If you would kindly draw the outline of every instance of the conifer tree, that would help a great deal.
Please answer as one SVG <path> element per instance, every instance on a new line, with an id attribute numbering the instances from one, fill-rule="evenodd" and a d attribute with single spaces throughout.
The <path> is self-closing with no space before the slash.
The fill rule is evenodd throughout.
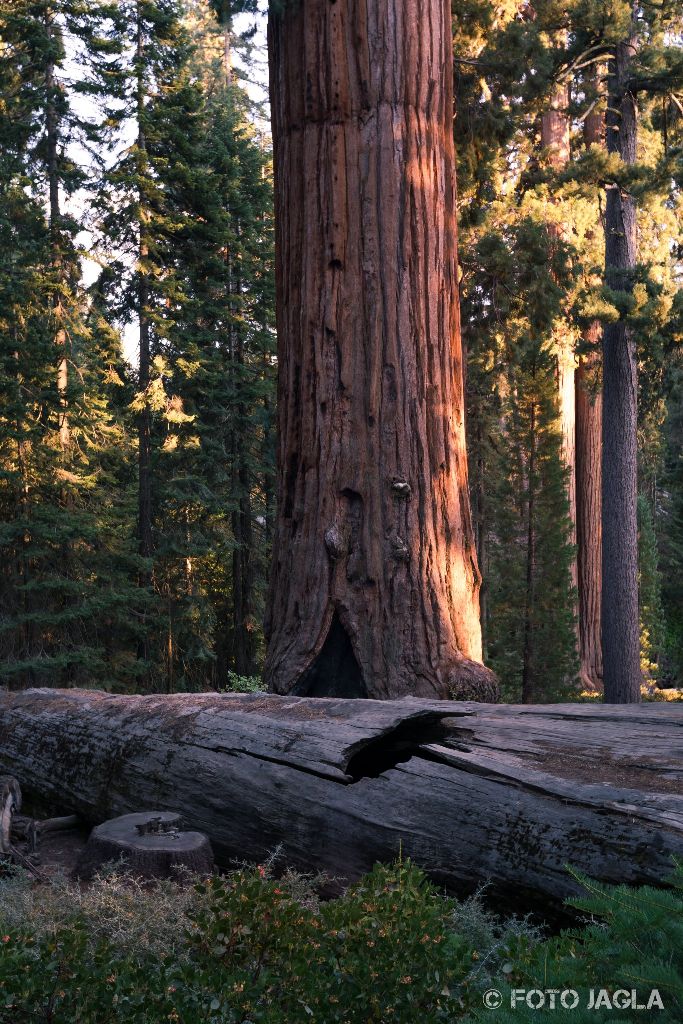
<path id="1" fill-rule="evenodd" d="M 12 685 L 35 682 L 72 683 L 98 677 L 102 685 L 117 685 L 127 674 L 109 660 L 113 632 L 123 648 L 134 629 L 136 603 L 131 600 L 125 577 L 128 538 L 125 512 L 116 492 L 107 497 L 105 450 L 120 438 L 107 401 L 106 368 L 92 339 L 87 296 L 81 285 L 76 239 L 82 223 L 68 202 L 87 180 L 80 161 L 87 146 L 106 146 L 98 112 L 89 118 L 74 100 L 75 84 L 70 80 L 66 44 L 79 55 L 78 91 L 96 105 L 108 91 L 111 58 L 116 49 L 111 6 L 66 1 L 62 3 L 8 3 L 0 9 L 2 41 L 14 65 L 0 120 L 6 176 L 2 191 L 2 230 L 9 247 L 3 250 L 5 287 L 0 332 L 3 384 L 1 505 L 5 578 L 0 640 L 4 655 L 1 675 Z"/>
<path id="2" fill-rule="evenodd" d="M 137 324 L 140 341 L 139 384 L 134 404 L 139 433 L 139 539 L 157 601 L 157 613 L 149 621 L 149 642 L 140 659 L 150 666 L 150 683 L 172 689 L 226 683 L 230 671 L 252 676 L 258 670 L 260 619 L 266 556 L 253 505 L 261 500 L 260 467 L 272 441 L 265 442 L 264 397 L 274 389 L 271 360 L 263 355 L 272 349 L 272 255 L 268 154 L 255 137 L 245 96 L 224 62 L 224 28 L 205 4 L 193 3 L 189 23 L 179 3 L 132 5 L 123 12 L 135 29 L 136 51 L 121 71 L 124 106 L 120 117 L 137 123 L 136 143 L 126 150 L 109 175 L 113 199 L 103 209 L 102 226 L 111 246 L 122 253 L 109 294 L 110 315 Z"/>
<path id="3" fill-rule="evenodd" d="M 566 95 L 561 96 L 552 76 L 559 56 L 553 42 L 557 27 L 546 4 L 531 18 L 517 19 L 513 9 L 495 9 L 485 4 L 456 6 L 456 148 L 459 158 L 463 330 L 468 352 L 468 442 L 478 549 L 483 573 L 482 610 L 485 650 L 510 697 L 543 700 L 567 691 L 575 676 L 571 530 L 568 479 L 563 452 L 557 368 L 558 338 L 571 345 L 571 331 L 566 328 L 567 296 L 573 278 L 569 271 L 564 207 L 551 188 L 567 158 Z M 526 60 L 543 74 L 520 81 L 519 65 Z M 548 127 L 559 124 L 560 154 Z"/>
<path id="4" fill-rule="evenodd" d="M 183 208 L 193 204 L 195 213 L 186 233 L 179 236 L 175 245 L 184 262 L 183 295 L 169 343 L 197 368 L 190 379 L 176 383 L 186 409 L 194 415 L 191 429 L 199 441 L 199 450 L 193 457 L 195 469 L 200 466 L 205 493 L 203 542 L 224 555 L 213 566 L 221 572 L 227 595 L 212 597 L 218 678 L 223 684 L 230 669 L 246 677 L 256 674 L 262 653 L 261 620 L 268 553 L 263 534 L 267 518 L 265 479 L 272 461 L 272 426 L 266 405 L 273 396 L 272 196 L 268 152 L 261 143 L 250 120 L 248 100 L 235 80 L 222 47 L 202 114 L 203 141 L 187 154 L 193 180 L 180 181 L 175 201 Z M 193 60 L 205 81 L 209 79 L 216 35 L 224 36 L 226 25 L 205 20 L 199 33 L 195 25 L 196 51 Z"/>
<path id="5" fill-rule="evenodd" d="M 674 163 L 680 120 L 676 96 L 681 62 L 675 27 L 680 17 L 667 5 L 637 11 L 641 45 L 628 86 L 639 100 L 641 125 L 638 164 L 627 171 L 598 145 L 600 104 L 606 61 L 632 21 L 630 6 L 624 2 L 599 11 L 582 4 L 538 3 L 522 12 L 483 3 L 455 5 L 457 106 L 456 141 L 460 158 L 462 290 L 466 309 L 481 310 L 476 293 L 487 267 L 480 264 L 479 240 L 488 232 L 502 236 L 501 223 L 510 226 L 529 216 L 562 225 L 563 237 L 572 250 L 573 273 L 564 281 L 552 332 L 566 340 L 582 332 L 580 373 L 584 382 L 579 393 L 582 494 L 579 501 L 580 633 L 583 678 L 593 687 L 600 682 L 599 617 L 600 573 L 596 566 L 600 533 L 594 489 L 601 454 L 594 437 L 599 411 L 600 370 L 595 353 L 601 323 L 623 323 L 633 336 L 640 361 L 647 365 L 646 381 L 662 380 L 662 356 L 672 337 L 671 306 L 676 287 L 675 252 L 670 245 L 680 232 L 670 215 L 679 207 Z M 482 515 L 493 525 L 492 466 L 489 424 L 506 426 L 505 415 L 497 422 L 491 411 L 491 397 L 501 366 L 488 344 L 476 353 L 487 334 L 479 313 L 464 321 L 469 353 L 469 431 L 475 513 L 479 520 L 479 544 L 489 544 L 490 530 L 482 529 Z M 637 198 L 640 233 L 639 265 L 634 269 L 632 298 L 603 286 L 600 263 L 605 261 L 599 224 L 604 183 L 614 181 Z M 533 155 L 537 141 L 535 119 L 555 108 L 568 119 L 573 136 L 572 159 L 563 171 L 547 167 Z M 642 438 L 656 447 L 656 430 L 644 430 L 648 412 L 641 417 L 641 463 L 644 457 Z M 555 100 L 558 88 L 571 87 L 560 105 Z M 497 627 L 487 607 L 486 621 L 493 635 Z M 584 150 L 584 127 L 595 136 Z M 653 600 L 640 599 L 641 618 Z M 458 43 L 464 40 L 462 58 L 458 64 Z M 486 581 L 486 553 L 480 550 Z M 491 595 L 485 581 L 484 603 Z"/>
<path id="6" fill-rule="evenodd" d="M 472 475 L 483 474 L 487 507 L 475 506 L 487 556 L 486 636 L 488 661 L 500 677 L 506 699 L 539 702 L 562 698 L 570 692 L 576 669 L 571 570 L 573 552 L 557 392 L 553 329 L 567 277 L 566 248 L 548 233 L 547 225 L 528 218 L 518 223 L 501 224 L 481 237 L 474 252 L 463 310 L 470 340 L 468 388 L 481 431 L 473 438 L 470 422 L 470 456 L 477 464 Z"/>

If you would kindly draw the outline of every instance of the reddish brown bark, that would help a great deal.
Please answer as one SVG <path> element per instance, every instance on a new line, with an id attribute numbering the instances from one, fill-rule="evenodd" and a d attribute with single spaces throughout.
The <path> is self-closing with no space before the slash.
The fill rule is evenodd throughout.
<path id="1" fill-rule="evenodd" d="M 602 397 L 600 387 L 601 363 L 599 347 L 601 336 L 600 321 L 594 321 L 584 332 L 584 342 L 590 347 L 587 354 L 580 358 L 576 373 L 576 488 L 580 678 L 583 685 L 593 690 L 602 688 L 601 615 L 601 589 L 602 573 L 601 564 L 602 506 L 601 485 L 602 463 Z M 602 144 L 604 132 L 604 111 L 597 107 L 587 115 L 584 124 L 584 141 L 587 147 L 596 144 Z"/>
<path id="2" fill-rule="evenodd" d="M 276 195 L 279 376 L 278 512 L 267 628 L 269 643 L 265 674 L 270 689 L 280 692 L 388 697 L 409 693 L 445 697 L 453 692 L 494 696 L 493 676 L 482 666 L 478 600 L 479 580 L 467 489 L 461 347 L 457 299 L 451 31 L 450 6 L 443 0 L 301 0 L 272 10 L 269 28 Z"/>

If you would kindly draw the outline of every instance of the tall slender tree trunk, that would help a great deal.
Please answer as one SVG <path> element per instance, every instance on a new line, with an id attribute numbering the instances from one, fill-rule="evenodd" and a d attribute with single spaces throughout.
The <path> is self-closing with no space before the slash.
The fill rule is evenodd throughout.
<path id="1" fill-rule="evenodd" d="M 149 251 L 145 210 L 146 201 L 140 180 L 138 239 L 138 267 L 137 296 L 139 327 L 139 388 L 142 393 L 149 387 L 151 362 L 149 311 L 149 285 L 147 273 L 147 263 Z M 153 551 L 152 528 L 151 469 L 151 417 L 148 403 L 145 401 L 138 417 L 138 465 L 139 475 L 138 498 L 138 529 L 139 553 L 143 558 L 150 559 Z M 145 54 L 142 12 L 138 9 L 136 50 L 138 147 L 138 175 L 141 180 L 146 171 L 146 141 L 144 127 L 144 64 Z"/>
<path id="2" fill-rule="evenodd" d="M 151 420 L 151 414 L 146 395 L 150 382 L 151 356 L 149 310 L 150 298 L 147 263 L 149 255 L 146 204 L 142 180 L 146 170 L 146 142 L 144 126 L 145 81 L 144 76 L 145 44 L 142 6 L 138 3 L 136 34 L 136 96 L 138 137 L 137 142 L 137 171 L 139 180 L 138 253 L 137 296 L 139 341 L 139 390 L 146 396 L 138 415 L 138 552 L 147 563 L 139 577 L 140 586 L 148 590 L 153 585 L 153 573 L 150 567 L 153 554 L 152 511 Z M 149 661 L 150 654 L 147 624 L 143 620 L 143 632 L 138 643 L 138 657 L 143 661 Z"/>
<path id="3" fill-rule="evenodd" d="M 477 461 L 477 476 L 475 492 L 476 510 L 476 539 L 478 558 L 482 573 L 482 580 L 479 597 L 480 617 L 482 633 L 482 643 L 483 657 L 487 658 L 488 642 L 488 591 L 487 580 L 488 558 L 487 503 L 485 480 L 486 469 L 484 453 L 484 440 L 480 414 L 476 421 Z"/>
<path id="4" fill-rule="evenodd" d="M 601 517 L 602 493 L 601 477 L 602 471 L 602 399 L 599 382 L 601 358 L 598 350 L 581 357 L 577 370 L 576 411 L 577 546 L 578 564 L 580 678 L 583 684 L 591 690 L 601 690 L 603 683 L 601 639 L 601 605 L 602 577 L 601 554 L 602 521 Z M 591 325 L 585 332 L 585 339 L 595 345 L 599 344 L 601 331 L 600 323 Z"/>
<path id="5" fill-rule="evenodd" d="M 522 676 L 522 702 L 533 703 L 535 696 L 535 686 L 536 682 L 534 668 L 535 640 L 534 630 L 535 622 L 536 538 L 535 508 L 536 490 L 536 449 L 537 441 L 536 418 L 536 403 L 532 398 L 529 417 L 527 522 L 526 575 L 525 590 L 524 629 Z"/>
<path id="6" fill-rule="evenodd" d="M 601 612 L 602 460 L 602 425 L 601 362 L 599 346 L 601 338 L 601 324 L 595 320 L 584 332 L 584 342 L 590 346 L 587 354 L 581 356 L 576 373 L 576 487 L 580 677 L 583 685 L 592 690 L 602 690 Z M 597 106 L 584 120 L 584 139 L 586 146 L 602 144 L 604 135 L 604 110 Z"/>
<path id="7" fill-rule="evenodd" d="M 24 525 L 18 550 L 17 576 L 21 579 L 21 608 L 24 618 L 22 629 L 22 658 L 30 664 L 17 680 L 10 677 L 8 685 L 10 690 L 20 688 L 24 685 L 29 687 L 35 684 L 35 673 L 29 662 L 36 654 L 35 633 L 35 626 L 32 615 L 33 609 L 33 597 L 30 585 L 32 578 L 30 523 L 31 519 L 31 500 L 29 467 L 27 463 L 28 447 L 24 439 L 24 424 L 18 416 L 15 424 L 17 463 L 21 482 L 18 499 L 18 513 Z M 15 362 L 19 364 L 19 352 L 15 351 Z"/>
<path id="8" fill-rule="evenodd" d="M 247 410 L 245 402 L 241 399 L 237 402 L 234 436 L 233 467 L 233 492 L 238 501 L 232 515 L 232 523 L 234 543 L 233 554 L 233 627 L 235 668 L 238 674 L 248 676 L 256 675 L 253 590 L 254 578 L 252 561 L 253 543 L 251 496 L 251 476 L 246 449 L 249 442 L 247 436 Z M 235 341 L 234 360 L 236 373 L 235 378 L 238 391 L 244 388 L 244 341 L 241 329 L 237 329 Z M 235 287 L 238 295 L 242 289 L 238 273 Z"/>
<path id="9" fill-rule="evenodd" d="M 232 84 L 233 80 L 232 53 L 232 24 L 231 5 L 230 0 L 224 0 L 220 15 L 220 20 L 223 38 L 223 67 L 225 83 L 228 87 Z"/>
<path id="10" fill-rule="evenodd" d="M 234 546 L 232 556 L 232 613 L 233 661 L 236 672 L 244 676 L 251 676 L 257 673 L 254 625 L 255 621 L 254 606 L 253 532 L 251 494 L 251 475 L 247 455 L 247 408 L 240 395 L 237 402 L 231 435 L 232 483 L 236 506 L 231 515 Z M 239 260 L 241 225 L 236 221 L 235 228 L 236 246 L 233 254 L 227 246 L 225 256 L 230 303 L 229 356 L 234 386 L 238 395 L 244 387 L 244 340 L 241 327 L 234 324 L 235 302 L 239 308 L 242 289 Z M 232 21 L 230 4 L 225 2 L 221 11 L 221 21 L 223 36 L 223 69 L 225 86 L 230 87 L 233 82 L 232 51 Z"/>
<path id="11" fill-rule="evenodd" d="M 557 361 L 558 405 L 561 436 L 561 457 L 567 472 L 566 486 L 570 523 L 570 543 L 576 547 L 576 489 L 575 394 L 575 369 L 576 363 L 573 339 L 563 329 L 556 338 Z M 568 110 L 570 97 L 568 85 L 557 85 L 550 99 L 550 106 L 541 114 L 541 142 L 549 165 L 558 174 L 565 169 L 570 159 L 570 139 Z M 550 222 L 548 230 L 551 237 L 563 242 L 567 235 L 567 225 Z M 579 582 L 576 555 L 571 562 L 570 569 L 572 586 L 576 589 Z M 577 624 L 577 648 L 578 644 L 578 628 Z"/>
<path id="12" fill-rule="evenodd" d="M 478 595 L 480 582 L 469 506 L 464 426 L 463 374 L 457 294 L 451 16 L 448 0 L 302 0 L 270 8 L 269 35 L 275 170 L 279 376 L 278 510 L 266 629 L 269 643 L 265 674 L 270 690 L 321 695 L 390 697 L 403 694 L 495 696 L 495 681 L 482 664 Z"/>
<path id="13" fill-rule="evenodd" d="M 69 447 L 70 437 L 68 414 L 68 365 L 67 334 L 64 321 L 63 294 L 66 285 L 63 253 L 62 249 L 58 151 L 59 141 L 59 117 L 56 103 L 58 86 L 56 81 L 54 52 L 57 42 L 58 29 L 55 25 L 55 12 L 49 3 L 45 9 L 45 27 L 48 44 L 48 54 L 45 69 L 46 113 L 46 133 L 45 137 L 49 211 L 49 227 L 54 293 L 52 305 L 55 327 L 54 339 L 57 365 L 56 382 L 59 402 L 58 425 L 60 447 L 64 451 Z"/>
<path id="14" fill-rule="evenodd" d="M 637 363 L 633 332 L 625 319 L 605 325 L 603 332 L 603 377 L 602 638 L 604 698 L 607 703 L 632 703 L 640 700 L 639 627 L 637 561 Z M 635 22 L 630 38 L 618 44 L 609 63 L 606 135 L 608 152 L 619 155 L 626 165 L 636 163 L 637 111 L 635 97 L 627 89 L 632 61 L 637 45 Z M 637 250 L 635 198 L 615 183 L 607 187 L 605 230 L 606 260 L 606 283 L 615 291 L 632 292 Z"/>

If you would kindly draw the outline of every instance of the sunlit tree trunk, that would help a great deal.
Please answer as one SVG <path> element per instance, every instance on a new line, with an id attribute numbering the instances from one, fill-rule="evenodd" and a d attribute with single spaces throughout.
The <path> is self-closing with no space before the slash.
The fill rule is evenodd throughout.
<path id="1" fill-rule="evenodd" d="M 573 339 L 566 330 L 561 329 L 556 338 L 558 394 L 558 407 L 562 444 L 561 453 L 563 463 L 567 471 L 567 495 L 571 527 L 569 539 L 571 544 L 576 545 L 576 487 L 575 464 L 576 455 L 575 438 L 575 355 Z M 557 85 L 553 91 L 548 108 L 541 114 L 541 142 L 548 164 L 558 174 L 565 169 L 570 159 L 569 108 L 569 90 L 567 85 Z M 561 242 L 567 235 L 567 226 L 556 222 L 549 222 L 548 229 L 550 236 Z M 578 580 L 577 560 L 573 557 L 570 567 L 572 587 L 576 588 Z"/>
<path id="2" fill-rule="evenodd" d="M 581 356 L 576 370 L 576 488 L 580 677 L 583 685 L 593 690 L 602 688 L 601 615 L 601 542 L 602 412 L 600 340 L 601 328 L 599 321 L 594 321 L 585 331 L 584 340 L 590 347 L 587 354 Z M 604 111 L 596 107 L 584 120 L 584 140 L 587 147 L 604 143 Z"/>
<path id="3" fill-rule="evenodd" d="M 228 86 L 232 84 L 233 78 L 232 53 L 232 19 L 231 4 L 230 0 L 224 0 L 220 13 L 220 18 L 223 40 L 223 51 L 222 60 L 225 84 Z"/>
<path id="4" fill-rule="evenodd" d="M 637 500 L 637 367 L 635 341 L 632 330 L 624 319 L 605 325 L 603 332 L 603 375 L 602 636 L 604 698 L 607 703 L 629 703 L 639 701 L 641 680 L 639 641 Z M 637 142 L 637 111 L 635 97 L 629 92 L 628 81 L 637 44 L 634 24 L 631 37 L 617 45 L 609 63 L 606 135 L 608 153 L 619 155 L 626 166 L 635 163 Z M 636 206 L 634 197 L 614 182 L 607 187 L 605 226 L 606 262 L 606 284 L 615 291 L 632 292 L 637 252 Z"/>
<path id="5" fill-rule="evenodd" d="M 235 411 L 235 418 L 233 464 L 233 490 L 235 506 L 231 516 L 234 542 L 232 565 L 234 661 L 236 673 L 245 676 L 254 676 L 257 670 L 255 654 L 254 609 L 253 535 L 251 491 L 251 476 L 247 450 L 249 445 L 247 408 L 243 401 L 238 401 Z M 239 326 L 236 331 L 233 358 L 238 390 L 245 386 L 244 370 L 245 354 L 242 333 Z M 239 295 L 241 284 L 237 274 L 235 281 L 235 292 Z"/>
<path id="6" fill-rule="evenodd" d="M 522 668 L 522 699 L 524 703 L 533 703 L 536 695 L 536 674 L 534 670 L 536 601 L 535 587 L 536 573 L 536 533 L 535 512 L 537 479 L 536 462 L 537 433 L 536 418 L 536 402 L 532 399 L 530 404 L 528 442 L 528 459 L 527 540 L 525 586 L 524 629 Z"/>
<path id="7" fill-rule="evenodd" d="M 388 697 L 409 693 L 446 697 L 450 692 L 493 695 L 492 675 L 482 667 L 478 595 L 480 582 L 469 507 L 464 427 L 463 376 L 457 297 L 451 29 L 450 5 L 444 0 L 304 0 L 271 8 L 269 34 L 275 167 L 279 386 L 278 511 L 268 617 L 267 683 L 276 692 Z"/>

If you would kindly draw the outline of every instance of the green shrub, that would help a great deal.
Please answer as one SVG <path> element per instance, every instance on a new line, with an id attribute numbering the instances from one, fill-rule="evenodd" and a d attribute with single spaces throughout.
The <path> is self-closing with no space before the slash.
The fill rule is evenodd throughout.
<path id="1" fill-rule="evenodd" d="M 243 676 L 233 671 L 228 671 L 227 676 L 227 686 L 220 692 L 236 692 L 241 693 L 264 692 L 264 687 L 262 679 L 258 676 Z"/>
<path id="2" fill-rule="evenodd" d="M 476 1010 L 475 1019 L 479 1021 L 495 1020 L 495 1024 L 526 1024 L 543 1016 L 553 1022 L 583 1024 L 605 1020 L 613 1024 L 654 1019 L 665 1024 L 680 1024 L 683 1019 L 683 868 L 677 864 L 668 889 L 617 887 L 603 885 L 573 873 L 586 891 L 586 896 L 569 900 L 569 905 L 588 915 L 586 924 L 536 944 L 522 945 L 502 967 L 503 985 L 499 978 L 493 985 L 503 996 L 502 1008 L 494 1013 L 483 1006 Z M 520 1000 L 513 1010 L 511 1006 L 511 991 L 542 991 L 571 989 L 579 994 L 579 1004 L 573 1009 L 552 1008 L 548 997 L 545 1005 L 535 1010 Z M 637 1001 L 645 1008 L 652 990 L 658 991 L 663 1008 L 654 1003 L 650 1010 L 626 1005 L 635 990 Z M 616 990 L 626 994 L 618 997 L 618 1006 L 608 1006 Z M 602 989 L 606 994 L 600 1003 L 599 994 Z M 592 997 L 594 1008 L 588 1009 Z"/>
<path id="3" fill-rule="evenodd" d="M 378 867 L 339 899 L 322 903 L 306 896 L 299 875 L 273 879 L 266 868 L 247 869 L 197 884 L 185 901 L 182 947 L 170 935 L 168 950 L 159 942 L 148 943 L 139 911 L 131 905 L 137 897 L 147 906 L 158 890 L 133 887 L 134 897 L 121 895 L 135 938 L 122 941 L 120 912 L 100 922 L 93 910 L 109 905 L 102 894 L 75 905 L 70 916 L 64 900 L 60 922 L 52 904 L 49 925 L 37 928 L 35 906 L 27 911 L 24 925 L 6 933 L 0 964 L 0 1021 L 15 1024 L 94 1024 L 175 1021 L 197 1024 L 301 1024 L 360 1024 L 415 1020 L 425 1024 L 450 1021 L 461 1006 L 458 990 L 472 963 L 472 951 L 463 938 L 449 930 L 453 906 L 434 889 L 419 870 L 408 862 L 388 868 Z M 113 883 L 104 879 L 95 888 L 105 889 Z"/>
<path id="4" fill-rule="evenodd" d="M 571 901 L 576 910 L 591 916 L 585 925 L 546 939 L 525 919 L 498 920 L 477 896 L 460 904 L 442 896 L 413 864 L 407 862 L 376 868 L 337 900 L 319 901 L 311 879 L 289 872 L 277 880 L 264 865 L 189 885 L 166 882 L 147 886 L 115 875 L 103 877 L 82 892 L 65 883 L 34 889 L 20 873 L 0 881 L 0 1024 L 272 1024 L 434 1024 L 459 1021 L 525 1024 L 547 1014 L 551 1021 L 624 1023 L 651 1017 L 640 1010 L 587 1010 L 589 988 L 659 990 L 665 1008 L 654 1018 L 668 1024 L 683 1021 L 683 874 L 679 869 L 669 890 L 601 886 L 581 878 L 587 896 Z M 582 1001 L 575 1010 L 509 1008 L 513 990 L 577 989 Z M 484 1007 L 483 996 L 489 988 L 499 990 L 503 1003 L 493 1011 Z"/>

